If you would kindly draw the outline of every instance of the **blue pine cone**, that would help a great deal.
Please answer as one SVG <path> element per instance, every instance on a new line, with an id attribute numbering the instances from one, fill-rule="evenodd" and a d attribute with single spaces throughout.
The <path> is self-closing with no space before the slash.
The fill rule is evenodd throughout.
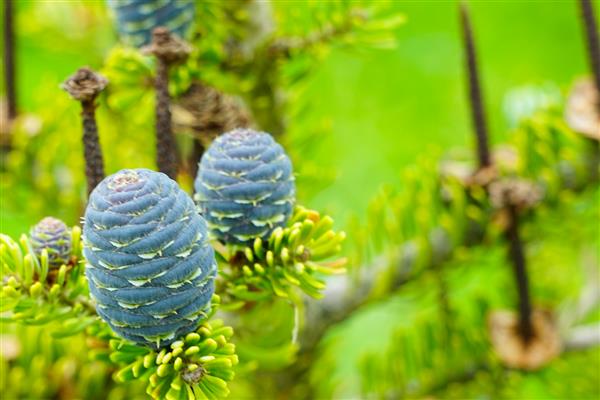
<path id="1" fill-rule="evenodd" d="M 128 44 L 138 47 L 147 45 L 151 42 L 153 29 L 160 26 L 168 28 L 171 33 L 176 33 L 180 38 L 185 38 L 194 20 L 195 14 L 194 0 L 108 0 L 108 4 L 115 14 L 117 22 L 117 28 L 123 40 Z"/>
<path id="2" fill-rule="evenodd" d="M 48 256 L 48 264 L 50 267 L 57 268 L 69 261 L 72 246 L 70 230 L 63 221 L 52 217 L 45 217 L 30 230 L 30 242 L 35 255 L 39 258 L 43 250 L 46 249 Z"/>
<path id="3" fill-rule="evenodd" d="M 195 181 L 196 199 L 203 215 L 207 221 L 213 235 L 226 244 L 245 244 L 253 242 L 256 237 L 267 238 L 275 228 L 285 225 L 292 212 L 295 196 L 295 185 L 291 162 L 281 146 L 267 133 L 255 131 L 251 129 L 236 129 L 220 136 L 212 143 L 201 159 L 198 174 Z"/>
<path id="4" fill-rule="evenodd" d="M 84 254 L 87 260 L 86 272 L 91 294 L 97 302 L 97 312 L 119 336 L 134 342 L 156 348 L 164 347 L 183 335 L 195 330 L 210 308 L 217 268 L 213 249 L 209 244 L 206 223 L 196 211 L 193 201 L 176 183 L 164 174 L 144 169 L 120 170 L 105 179 L 91 193 L 84 217 Z"/>

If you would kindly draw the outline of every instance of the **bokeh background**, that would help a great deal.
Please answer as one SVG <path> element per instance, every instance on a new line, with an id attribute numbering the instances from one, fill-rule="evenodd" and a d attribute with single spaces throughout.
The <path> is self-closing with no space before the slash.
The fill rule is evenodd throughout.
<path id="1" fill-rule="evenodd" d="M 380 4 L 387 14 L 400 16 L 402 23 L 391 33 L 395 45 L 382 49 L 333 44 L 319 51 L 319 60 L 294 93 L 291 109 L 302 112 L 288 112 L 285 142 L 296 160 L 307 160 L 298 180 L 301 203 L 335 216 L 337 227 L 351 234 L 357 226 L 368 224 L 369 206 L 385 186 L 402 191 L 404 171 L 429 154 L 467 154 L 474 145 L 468 102 L 457 3 L 453 1 L 392 1 Z M 494 144 L 509 141 L 521 118 L 531 116 L 536 105 L 561 104 L 574 80 L 589 73 L 577 2 L 569 1 L 471 1 L 470 5 L 480 58 L 479 63 L 491 137 Z M 30 117 L 19 126 L 52 152 L 56 150 L 66 158 L 79 157 L 77 129 L 64 130 L 64 125 L 78 126 L 78 107 L 58 85 L 83 64 L 101 70 L 118 39 L 113 20 L 104 1 L 38 1 L 16 1 L 16 56 L 19 113 Z M 397 357 L 389 347 L 397 338 L 394 333 L 427 316 L 420 315 L 422 293 L 429 293 L 429 281 L 366 305 L 329 331 L 313 368 L 326 372 L 312 374 L 312 385 L 325 387 L 317 394 L 339 398 L 359 398 L 365 394 L 365 356 Z M 533 234 L 537 238 L 532 273 L 538 278 L 537 298 L 557 308 L 563 299 L 576 298 L 586 283 L 586 277 L 563 281 L 583 252 L 598 254 L 597 193 L 581 203 L 567 203 L 537 222 Z M 600 354 L 595 351 L 566 357 L 536 376 L 514 374 L 507 378 L 511 398 L 592 398 L 599 393 Z M 0 231 L 16 238 L 50 211 L 62 217 L 70 224 L 77 223 L 78 210 L 63 207 L 77 207 L 78 202 L 56 202 L 55 210 L 44 205 L 45 197 L 37 198 L 35 186 L 11 169 L 3 175 Z M 124 120 L 105 122 L 114 117 L 99 110 L 101 140 L 107 150 L 116 154 L 106 165 L 109 174 L 123 167 L 152 167 L 153 156 L 140 156 L 133 145 L 150 125 L 135 122 L 131 129 Z M 489 264 L 492 272 L 505 267 L 504 248 L 500 244 L 487 250 L 477 248 L 453 262 L 476 269 Z M 310 14 L 313 2 L 271 1 L 278 19 L 294 25 L 294 7 L 300 15 Z M 9 165 L 32 162 L 45 165 L 41 159 L 27 161 L 5 153 L 2 160 Z M 71 178 L 60 170 L 60 165 L 52 164 L 51 175 L 64 177 L 66 188 L 72 188 Z M 53 146 L 39 138 L 45 134 L 74 146 Z M 128 129 L 136 130 L 135 138 L 110 143 L 112 139 L 127 135 Z M 460 290 L 464 277 L 458 273 L 448 279 Z M 488 275 L 483 273 L 475 279 L 484 291 Z M 32 168 L 29 172 L 43 182 L 45 172 Z M 497 304 L 515 304 L 497 293 Z M 65 164 L 65 169 L 84 165 L 76 160 Z M 542 277 L 551 266 L 562 272 Z M 587 321 L 600 319 L 598 306 Z M 581 388 L 576 397 L 567 396 L 572 387 Z M 149 108 L 141 96 L 135 107 Z M 561 242 L 568 234 L 575 245 L 571 246 Z M 29 157 L 44 157 L 43 152 L 32 151 Z M 25 148 L 23 134 L 17 148 Z M 577 204 L 584 212 L 572 214 Z"/>

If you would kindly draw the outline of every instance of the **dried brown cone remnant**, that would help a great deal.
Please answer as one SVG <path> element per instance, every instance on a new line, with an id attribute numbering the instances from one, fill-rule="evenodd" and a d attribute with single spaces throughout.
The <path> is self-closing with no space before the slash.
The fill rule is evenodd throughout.
<path id="1" fill-rule="evenodd" d="M 600 141 L 600 95 L 591 79 L 581 79 L 575 83 L 568 97 L 565 112 L 565 118 L 569 126 L 575 131 L 597 141 Z"/>
<path id="2" fill-rule="evenodd" d="M 468 188 L 473 186 L 482 187 L 486 187 L 499 177 L 497 176 L 502 172 L 514 174 L 517 170 L 519 160 L 516 149 L 507 145 L 502 145 L 493 149 L 492 154 L 492 158 L 493 164 L 489 167 L 473 171 L 473 161 L 465 159 L 462 160 L 450 157 L 441 161 L 439 168 L 439 172 L 443 178 L 449 178 L 457 180 L 464 186 Z"/>
<path id="3" fill-rule="evenodd" d="M 95 100 L 98 95 L 106 86 L 108 82 L 104 77 L 96 73 L 87 67 L 79 69 L 75 74 L 70 77 L 62 84 L 62 88 L 68 92 L 73 98 L 82 103 L 82 111 L 84 154 L 86 162 L 87 194 L 91 192 L 104 177 L 104 169 L 102 151 L 99 141 L 98 132 L 95 116 L 95 111 L 96 107 Z"/>
<path id="4" fill-rule="evenodd" d="M 597 182 L 600 174 L 599 170 L 600 166 L 600 93 L 591 79 L 582 79 L 576 82 L 568 97 L 565 112 L 565 119 L 568 125 L 575 131 L 585 136 L 590 142 L 591 153 L 589 160 L 592 181 Z"/>
<path id="5" fill-rule="evenodd" d="M 179 131 L 191 131 L 194 137 L 194 143 L 193 150 L 188 159 L 188 170 L 191 176 L 196 176 L 199 161 L 206 148 L 220 134 L 239 128 L 247 128 L 252 126 L 252 119 L 249 112 L 240 99 L 225 94 L 214 88 L 198 82 L 192 85 L 186 93 L 177 100 L 173 108 L 173 122 Z"/>
<path id="6" fill-rule="evenodd" d="M 542 199 L 543 193 L 540 187 L 525 179 L 513 178 L 503 178 L 492 183 L 489 188 L 490 198 L 492 204 L 495 208 L 502 209 L 508 207 L 514 207 L 518 210 L 524 210 L 532 207 Z"/>
<path id="7" fill-rule="evenodd" d="M 142 49 L 143 53 L 154 55 L 157 60 L 157 65 L 155 82 L 156 98 L 156 142 L 157 164 L 159 170 L 173 179 L 177 178 L 177 150 L 175 140 L 172 132 L 171 119 L 171 100 L 168 90 L 169 68 L 173 65 L 185 61 L 191 52 L 191 46 L 187 43 L 175 35 L 171 34 L 167 28 L 162 27 L 154 28 L 152 43 Z"/>
<path id="8" fill-rule="evenodd" d="M 534 310 L 531 316 L 532 336 L 528 342 L 524 341 L 519 331 L 519 316 L 512 311 L 495 311 L 489 315 L 488 324 L 492 344 L 498 356 L 507 367 L 528 370 L 534 370 L 543 366 L 561 353 L 562 345 L 557 326 L 551 314 L 546 311 Z"/>

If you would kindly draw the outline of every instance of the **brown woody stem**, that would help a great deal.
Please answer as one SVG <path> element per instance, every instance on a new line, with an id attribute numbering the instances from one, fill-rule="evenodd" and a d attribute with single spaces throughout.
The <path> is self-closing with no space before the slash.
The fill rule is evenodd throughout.
<path id="1" fill-rule="evenodd" d="M 106 86 L 108 82 L 105 78 L 91 70 L 90 68 L 85 67 L 79 69 L 75 74 L 70 77 L 62 84 L 62 88 L 68 92 L 73 98 L 81 103 L 82 107 L 83 142 L 84 146 L 84 154 L 86 165 L 87 192 L 88 196 L 92 191 L 104 177 L 103 155 L 99 139 L 98 130 L 95 117 L 96 106 L 95 101 L 98 95 Z"/>
<path id="2" fill-rule="evenodd" d="M 475 130 L 477 143 L 477 151 L 480 169 L 491 166 L 491 160 L 488 142 L 488 136 L 485 111 L 483 104 L 483 99 L 477 63 L 477 58 L 469 12 L 467 5 L 461 2 L 460 9 L 460 17 L 463 34 L 463 40 L 466 57 L 466 64 L 468 76 L 469 94 L 471 109 L 472 122 Z"/>
<path id="3" fill-rule="evenodd" d="M 518 217 L 518 212 L 516 206 L 512 205 L 505 206 L 509 216 L 508 226 L 506 232 L 506 236 L 509 243 L 509 254 L 513 267 L 514 276 L 516 281 L 519 299 L 519 331 L 525 343 L 527 343 L 533 338 L 533 328 L 531 322 L 531 305 L 529 291 L 529 283 L 522 241 L 519 234 Z"/>
<path id="4" fill-rule="evenodd" d="M 590 67 L 594 78 L 597 91 L 600 93 L 600 41 L 598 31 L 598 26 L 595 17 L 593 6 L 591 0 L 580 0 L 579 3 L 584 27 Z M 599 100 L 598 105 L 600 112 L 600 102 Z"/>
<path id="5" fill-rule="evenodd" d="M 190 45 L 175 35 L 171 34 L 167 28 L 158 27 L 153 30 L 151 44 L 142 49 L 144 53 L 155 55 L 157 62 L 155 85 L 156 95 L 156 158 L 158 169 L 173 179 L 176 179 L 178 166 L 178 156 L 176 144 L 172 129 L 171 110 L 171 100 L 168 89 L 169 79 L 169 70 L 171 66 L 183 61 L 187 58 L 191 51 Z"/>
<path id="6" fill-rule="evenodd" d="M 176 179 L 177 173 L 177 152 L 175 140 L 172 130 L 170 105 L 171 101 L 168 89 L 168 82 L 169 64 L 164 58 L 157 58 L 157 67 L 155 84 L 156 94 L 156 160 L 159 171 L 164 173 L 173 179 Z"/>
<path id="7" fill-rule="evenodd" d="M 81 112 L 83 127 L 83 133 L 84 155 L 86 162 L 86 167 L 87 189 L 88 196 L 93 190 L 104 178 L 104 173 L 103 156 L 101 146 L 99 140 L 97 125 L 95 117 L 95 112 L 96 106 L 93 100 L 82 101 L 82 112 Z"/>
<path id="8" fill-rule="evenodd" d="M 3 28 L 4 46 L 3 58 L 4 64 L 4 80 L 6 89 L 7 107 L 7 111 L 8 119 L 11 120 L 15 118 L 17 114 L 17 109 L 15 73 L 15 56 L 14 47 L 15 43 L 14 26 L 14 19 L 13 0 L 4 0 Z"/>

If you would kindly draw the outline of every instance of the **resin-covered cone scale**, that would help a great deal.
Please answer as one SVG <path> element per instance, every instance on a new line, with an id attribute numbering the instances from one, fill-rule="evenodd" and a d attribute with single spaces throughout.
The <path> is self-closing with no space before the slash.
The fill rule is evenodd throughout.
<path id="1" fill-rule="evenodd" d="M 84 234 L 84 254 L 87 260 L 86 274 L 89 282 L 90 292 L 97 302 L 97 311 L 118 335 L 137 343 L 157 347 L 165 346 L 196 328 L 210 307 L 210 302 L 214 289 L 216 266 L 213 250 L 209 244 L 206 223 L 198 214 L 190 197 L 172 180 L 163 174 L 143 169 L 121 171 L 104 179 L 92 193 L 85 213 Z"/>
<path id="2" fill-rule="evenodd" d="M 274 229 L 285 225 L 292 212 L 295 196 L 295 185 L 291 162 L 281 146 L 269 134 L 248 129 L 238 129 L 222 135 L 215 140 L 204 154 L 200 163 L 198 175 L 195 182 L 196 195 L 202 214 L 206 219 L 214 236 L 223 242 L 229 244 L 240 244 L 251 243 L 257 238 L 267 238 Z"/>

